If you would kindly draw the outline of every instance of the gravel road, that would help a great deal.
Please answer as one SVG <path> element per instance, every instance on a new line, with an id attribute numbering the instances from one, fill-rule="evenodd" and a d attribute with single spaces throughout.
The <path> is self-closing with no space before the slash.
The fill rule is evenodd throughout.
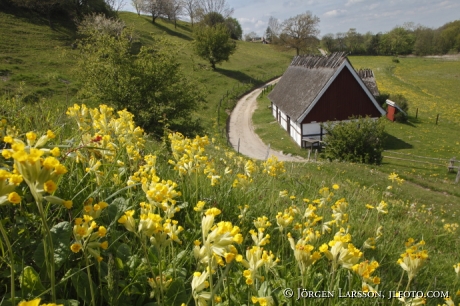
<path id="1" fill-rule="evenodd" d="M 303 158 L 289 155 L 285 155 L 281 152 L 270 149 L 262 141 L 255 132 L 252 120 L 252 116 L 257 106 L 256 99 L 263 89 L 264 85 L 244 96 L 240 99 L 231 114 L 229 124 L 229 140 L 235 150 L 238 151 L 238 142 L 239 144 L 239 152 L 242 154 L 255 159 L 264 160 L 269 156 L 275 155 L 280 161 L 298 161 L 296 162 L 306 161 Z M 275 83 L 280 79 L 276 79 L 266 85 Z"/>

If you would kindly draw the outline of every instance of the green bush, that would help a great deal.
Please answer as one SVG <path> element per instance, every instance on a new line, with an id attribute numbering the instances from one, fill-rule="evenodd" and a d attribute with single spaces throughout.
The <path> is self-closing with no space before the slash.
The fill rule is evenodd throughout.
<path id="1" fill-rule="evenodd" d="M 369 118 L 360 118 L 350 121 L 335 123 L 329 122 L 322 126 L 327 133 L 325 140 L 327 144 L 325 152 L 325 157 L 330 160 L 335 160 L 373 164 L 380 164 L 382 160 L 382 156 L 384 140 L 384 122 L 382 119 L 376 120 Z"/>

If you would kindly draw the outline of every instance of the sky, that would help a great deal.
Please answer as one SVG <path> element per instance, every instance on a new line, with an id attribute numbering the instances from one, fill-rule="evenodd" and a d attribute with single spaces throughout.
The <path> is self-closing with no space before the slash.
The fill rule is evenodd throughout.
<path id="1" fill-rule="evenodd" d="M 341 1 L 337 0 L 227 0 L 227 4 L 234 9 L 233 17 L 239 21 L 243 29 L 243 36 L 249 32 L 253 32 L 262 37 L 267 29 L 269 17 L 273 16 L 281 22 L 289 18 L 309 11 L 321 19 L 318 27 L 320 31 L 319 37 L 329 33 L 347 32 L 351 28 L 355 28 L 357 32 L 363 34 L 369 31 L 375 34 L 379 32 L 385 33 L 397 26 L 401 26 L 407 22 L 412 22 L 416 25 L 421 25 L 432 28 L 437 28 L 448 22 L 460 19 L 460 1 L 456 0 L 347 0 Z M 127 4 L 122 10 L 135 11 L 131 5 L 130 0 L 126 0 Z M 185 16 L 180 19 L 187 20 Z"/>

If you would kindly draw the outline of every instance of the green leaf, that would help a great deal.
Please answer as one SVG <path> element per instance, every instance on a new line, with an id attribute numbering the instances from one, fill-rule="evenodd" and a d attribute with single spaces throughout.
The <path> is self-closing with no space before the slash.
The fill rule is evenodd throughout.
<path id="1" fill-rule="evenodd" d="M 88 276 L 86 273 L 75 268 L 71 269 L 70 274 L 74 274 L 71 278 L 72 284 L 77 293 L 77 296 L 88 304 L 90 304 L 91 300 L 91 291 Z M 96 288 L 96 286 L 92 280 L 91 281 L 93 284 L 93 288 Z"/>
<path id="2" fill-rule="evenodd" d="M 183 279 L 179 278 L 176 278 L 176 279 L 172 281 L 168 288 L 166 292 L 166 300 L 168 305 L 180 305 L 183 303 L 187 303 L 189 297 L 186 293 L 185 287 Z"/>
<path id="3" fill-rule="evenodd" d="M 122 260 L 123 262 L 127 262 L 128 261 L 130 256 L 131 256 L 131 250 L 129 246 L 127 244 L 123 243 L 117 248 L 116 255 L 116 256 Z"/>
<path id="4" fill-rule="evenodd" d="M 57 224 L 50 229 L 51 234 L 53 242 L 54 250 L 54 255 L 55 267 L 57 271 L 68 259 L 70 255 L 70 244 L 72 232 L 72 227 L 70 223 L 66 221 Z M 38 245 L 33 257 L 36 264 L 40 267 L 44 267 L 45 263 L 45 257 L 44 253 L 43 242 Z"/>
<path id="5" fill-rule="evenodd" d="M 42 284 L 38 274 L 32 267 L 28 266 L 26 266 L 20 276 L 20 281 L 21 289 L 25 290 L 34 295 L 41 292 L 46 290 Z"/>

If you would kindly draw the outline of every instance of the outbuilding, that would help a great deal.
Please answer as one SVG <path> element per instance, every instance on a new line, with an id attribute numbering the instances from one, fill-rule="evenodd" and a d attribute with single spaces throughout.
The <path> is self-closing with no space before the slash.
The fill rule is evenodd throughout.
<path id="1" fill-rule="evenodd" d="M 296 56 L 268 97 L 270 99 L 273 115 L 279 123 L 298 144 L 303 147 L 314 140 L 322 140 L 324 133 L 321 127 L 321 123 L 329 121 L 339 121 L 348 120 L 352 117 L 366 117 L 377 118 L 386 114 L 375 98 L 379 93 L 372 70 L 365 70 L 355 71 L 345 54 L 341 52 L 325 56 L 307 55 Z"/>
<path id="2" fill-rule="evenodd" d="M 393 122 L 395 121 L 395 115 L 399 112 L 403 113 L 406 117 L 407 115 L 407 113 L 402 110 L 396 103 L 388 99 L 386 100 L 387 108 L 387 115 L 386 115 L 389 120 Z"/>

